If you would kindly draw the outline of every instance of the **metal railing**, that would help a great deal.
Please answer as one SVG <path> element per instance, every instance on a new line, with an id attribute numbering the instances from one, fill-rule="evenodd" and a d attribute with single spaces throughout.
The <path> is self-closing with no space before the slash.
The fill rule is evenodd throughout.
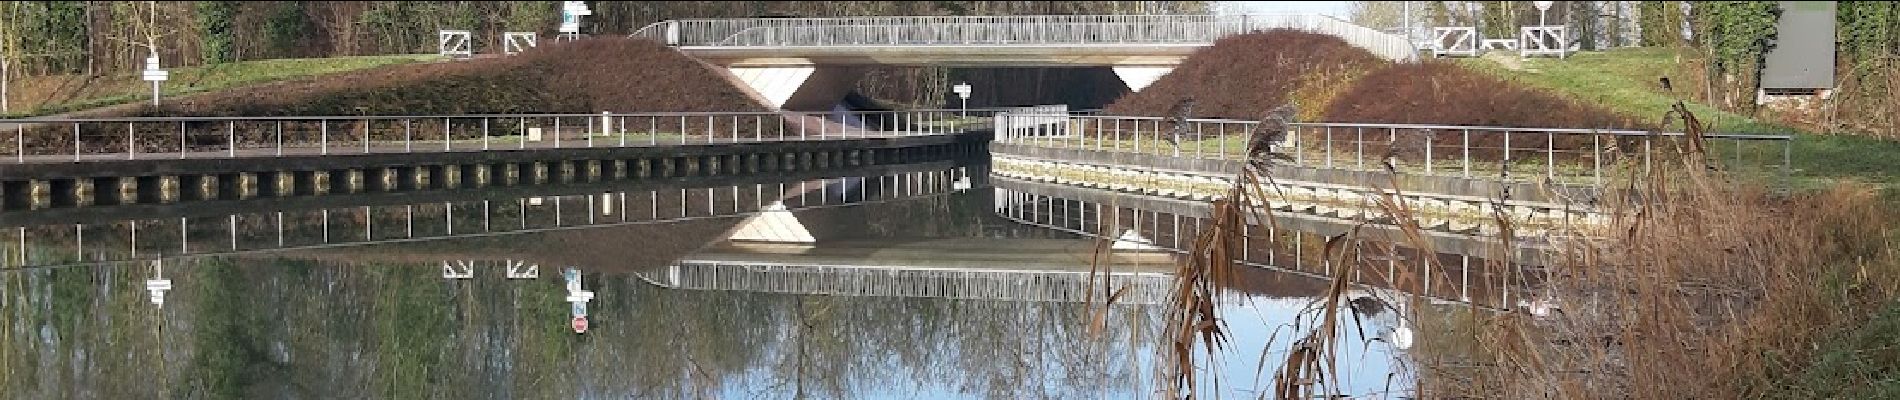
<path id="1" fill-rule="evenodd" d="M 0 146 L 14 163 L 79 162 L 114 160 L 269 157 L 350 154 L 443 152 L 608 147 L 668 146 L 955 134 L 988 123 L 988 110 L 970 110 L 970 117 L 959 114 L 967 110 L 918 110 L 910 111 L 838 112 L 723 112 L 389 116 L 205 117 L 56 118 L 0 121 Z"/>
<path id="2" fill-rule="evenodd" d="M 1090 286 L 1110 277 L 1092 276 L 1090 271 L 973 268 L 959 269 L 919 267 L 900 265 L 878 266 L 795 264 L 699 260 L 678 261 L 665 269 L 635 272 L 646 281 L 671 289 L 734 291 L 845 296 L 929 298 L 1049 302 L 1082 302 L 1090 299 Z M 1153 305 L 1166 300 L 1174 279 L 1173 275 L 1156 272 L 1118 272 L 1108 273 L 1122 290 L 1117 303 Z"/>
<path id="3" fill-rule="evenodd" d="M 1415 174 L 1497 178 L 1501 180 L 1549 180 L 1554 182 L 1601 184 L 1607 175 L 1631 171 L 1650 172 L 1662 156 L 1678 154 L 1687 141 L 1684 133 L 1612 129 L 1572 129 L 1407 124 L 1286 123 L 1284 136 L 1270 146 L 1274 152 L 1288 157 L 1292 166 L 1364 171 L 1384 171 L 1387 161 L 1400 171 Z M 997 143 L 1220 160 L 1246 160 L 1248 145 L 1259 132 L 1259 121 L 1055 114 L 1024 115 L 1004 113 L 996 116 Z M 1705 134 L 1706 157 L 1733 171 L 1787 178 L 1791 171 L 1792 135 Z M 1046 123 L 1053 118 L 1065 123 Z"/>
<path id="4" fill-rule="evenodd" d="M 1391 61 L 1415 61 L 1417 51 L 1405 37 L 1354 24 L 1329 16 L 1314 14 L 1258 14 L 1254 15 L 1045 15 L 1023 16 L 899 16 L 877 17 L 686 19 L 657 22 L 637 30 L 631 37 L 654 39 L 675 46 L 700 47 L 760 47 L 1040 45 L 1209 44 L 1222 37 L 1272 29 L 1292 29 L 1335 36 Z"/>

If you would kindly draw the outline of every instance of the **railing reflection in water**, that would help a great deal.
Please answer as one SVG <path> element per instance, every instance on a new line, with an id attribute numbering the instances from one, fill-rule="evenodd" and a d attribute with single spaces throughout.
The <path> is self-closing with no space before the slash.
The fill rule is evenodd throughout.
<path id="1" fill-rule="evenodd" d="M 1497 260 L 1461 254 L 1431 254 L 1380 238 L 1368 238 L 1365 246 L 1348 247 L 1369 259 L 1386 258 L 1365 263 L 1349 272 L 1352 283 L 1361 287 L 1391 289 L 1437 301 L 1464 303 L 1487 309 L 1505 309 L 1527 305 L 1536 301 L 1542 270 L 1522 265 L 1507 265 Z M 1179 254 L 1185 254 L 1199 231 L 1211 224 L 1205 216 L 1186 215 L 1077 200 L 1006 187 L 997 187 L 994 210 L 999 216 L 1021 223 L 1103 239 L 1127 238 L 1130 231 L 1157 247 Z M 1256 222 L 1242 228 L 1243 246 L 1236 258 L 1238 264 L 1319 279 L 1329 279 L 1323 254 L 1328 235 L 1290 230 L 1279 231 Z M 1393 254 L 1397 257 L 1376 256 L 1380 253 Z"/>
<path id="2" fill-rule="evenodd" d="M 856 205 L 947 193 L 962 187 L 968 172 L 963 167 L 945 170 L 876 176 L 830 178 L 772 184 L 743 184 L 717 187 L 605 192 L 595 194 L 518 198 L 511 200 L 479 200 L 383 206 L 353 206 L 211 216 L 172 217 L 93 223 L 27 226 L 0 229 L 0 267 L 17 268 L 73 266 L 116 261 L 146 260 L 189 255 L 213 255 L 438 240 L 638 224 L 650 224 L 746 216 L 775 201 L 792 210 Z"/>

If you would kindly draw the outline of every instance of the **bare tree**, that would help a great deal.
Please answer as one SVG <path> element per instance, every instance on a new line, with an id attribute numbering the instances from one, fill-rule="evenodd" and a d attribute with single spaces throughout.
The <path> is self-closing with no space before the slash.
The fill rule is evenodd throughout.
<path id="1" fill-rule="evenodd" d="M 162 28 L 159 24 L 160 7 L 157 1 L 133 3 L 135 15 L 142 18 L 131 18 L 132 30 L 131 37 L 127 37 L 115 35 L 107 36 L 107 39 L 146 49 L 149 57 L 156 57 L 158 53 L 158 40 L 178 33 L 177 28 L 170 29 Z"/>
<path id="2" fill-rule="evenodd" d="M 19 48 L 21 39 L 17 28 L 22 2 L 6 2 L 0 5 L 0 114 L 11 113 L 9 98 L 10 77 L 12 73 L 11 64 L 15 63 L 22 53 Z"/>

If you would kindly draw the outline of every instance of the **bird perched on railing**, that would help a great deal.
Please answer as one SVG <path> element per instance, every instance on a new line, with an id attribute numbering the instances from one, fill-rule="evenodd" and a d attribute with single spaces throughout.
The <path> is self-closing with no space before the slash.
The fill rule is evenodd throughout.
<path id="1" fill-rule="evenodd" d="M 1191 96 L 1178 102 L 1170 109 L 1169 114 L 1173 125 L 1170 134 L 1166 139 L 1174 148 L 1176 157 L 1180 154 L 1180 138 L 1187 130 L 1189 125 L 1187 120 L 1192 116 L 1192 111 L 1195 101 Z"/>

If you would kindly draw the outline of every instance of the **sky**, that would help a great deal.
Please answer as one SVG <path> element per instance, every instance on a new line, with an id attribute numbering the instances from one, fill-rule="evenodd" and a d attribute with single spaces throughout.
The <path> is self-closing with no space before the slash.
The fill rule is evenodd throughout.
<path id="1" fill-rule="evenodd" d="M 1248 13 L 1313 13 L 1329 15 L 1341 18 L 1348 18 L 1349 1 L 1219 1 L 1216 7 L 1221 10 L 1238 9 Z"/>

